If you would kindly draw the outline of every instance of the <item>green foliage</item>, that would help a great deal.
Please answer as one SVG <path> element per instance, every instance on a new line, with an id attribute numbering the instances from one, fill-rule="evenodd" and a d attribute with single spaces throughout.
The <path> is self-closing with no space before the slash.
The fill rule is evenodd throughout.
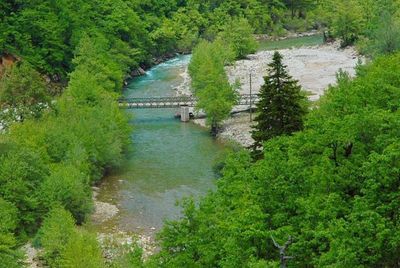
<path id="1" fill-rule="evenodd" d="M 7 252 L 9 266 L 17 261 L 19 257 L 15 250 L 16 245 L 25 241 L 27 236 L 35 234 L 49 209 L 54 212 L 45 220 L 40 241 L 45 249 L 47 262 L 55 265 L 62 249 L 57 244 L 61 247 L 66 243 L 63 236 L 75 228 L 74 222 L 82 223 L 91 209 L 91 185 L 103 175 L 104 170 L 119 164 L 129 143 L 130 129 L 127 116 L 119 108 L 116 100 L 126 72 L 145 58 L 143 47 L 147 46 L 149 40 L 137 41 L 144 27 L 125 1 L 105 1 L 86 3 L 75 1 L 57 1 L 53 3 L 35 1 L 12 7 L 8 18 L 0 21 L 5 30 L 0 33 L 0 43 L 8 51 L 22 56 L 23 60 L 15 64 L 4 72 L 0 82 L 1 108 L 20 113 L 10 121 L 5 132 L 1 137 L 2 147 L 0 154 L 0 200 L 5 200 L 17 208 L 17 219 L 15 228 L 1 235 L 1 244 Z M 55 101 L 51 101 L 43 78 L 33 67 L 47 73 L 52 80 L 59 81 L 74 68 L 64 94 Z M 25 21 L 28 17 L 33 21 L 30 25 Z M 56 221 L 59 215 L 65 223 Z M 59 205 L 67 211 L 58 211 Z M 120 17 L 121 14 L 130 18 Z M 50 232 L 54 226 L 54 233 Z"/>
<path id="2" fill-rule="evenodd" d="M 306 16 L 306 12 L 311 9 L 315 8 L 316 4 L 317 6 L 318 1 L 312 0 L 284 0 L 285 3 L 289 9 L 291 14 L 292 19 L 293 18 L 296 16 L 296 12 L 299 18 L 304 17 Z"/>
<path id="3" fill-rule="evenodd" d="M 145 65 L 151 64 L 153 56 L 163 56 L 177 51 L 182 52 L 189 52 L 196 44 L 200 36 L 212 41 L 232 20 L 246 19 L 256 33 L 271 33 L 281 31 L 283 23 L 287 17 L 292 17 L 290 13 L 297 13 L 297 17 L 304 19 L 308 11 L 313 10 L 315 6 L 315 1 L 306 0 L 294 1 L 276 0 L 272 1 L 260 0 L 231 0 L 227 1 L 195 0 L 186 1 L 178 0 L 167 0 L 163 1 L 147 0 L 143 1 L 133 0 L 109 0 L 103 1 L 62 0 L 54 2 L 26 1 L 18 1 L 18 3 L 5 3 L 0 6 L 0 26 L 2 30 L 0 34 L 0 51 L 20 56 L 42 72 L 48 74 L 53 81 L 66 82 L 68 73 L 75 69 L 72 61 L 75 56 L 76 49 L 83 36 L 88 34 L 94 37 L 97 33 L 106 36 L 110 46 L 116 50 L 130 56 L 123 59 L 130 61 L 130 67 L 136 67 L 140 64 Z"/>
<path id="4" fill-rule="evenodd" d="M 77 231 L 72 234 L 65 246 L 62 250 L 58 262 L 58 267 L 63 268 L 98 268 L 105 267 L 103 258 L 101 250 L 95 236 L 85 231 Z"/>
<path id="5" fill-rule="evenodd" d="M 345 47 L 354 44 L 360 35 L 362 30 L 364 26 L 361 8 L 356 1 L 347 1 L 345 2 L 340 2 L 336 10 L 336 16 L 333 21 L 332 26 L 333 34 L 341 38 L 342 42 L 342 47 Z"/>
<path id="6" fill-rule="evenodd" d="M 257 44 L 253 36 L 253 30 L 247 20 L 243 18 L 238 18 L 240 19 L 232 20 L 229 24 L 225 25 L 223 30 L 218 37 L 222 40 L 224 44 L 232 50 L 235 55 L 235 59 L 244 59 L 247 55 L 255 52 L 257 48 Z"/>
<path id="7" fill-rule="evenodd" d="M 38 225 L 38 217 L 40 216 L 41 210 L 37 190 L 42 182 L 44 177 L 48 174 L 48 170 L 39 154 L 31 150 L 17 147 L 0 157 L 0 196 L 7 201 L 15 205 L 18 209 L 19 224 L 18 229 L 18 233 L 31 233 L 35 231 Z"/>
<path id="8" fill-rule="evenodd" d="M 193 201 L 188 200 L 185 205 L 185 216 L 181 221 L 167 223 L 159 238 L 163 249 L 156 257 L 159 261 L 159 267 L 243 267 L 255 252 L 261 252 L 266 249 L 253 246 L 256 240 L 262 245 L 266 235 L 265 227 L 265 219 L 259 204 L 254 201 L 258 199 L 259 192 L 252 190 L 257 188 L 258 182 L 254 180 L 249 170 L 251 159 L 247 152 L 242 151 L 227 158 L 224 177 L 218 181 L 218 191 L 209 195 L 201 202 L 200 207 L 196 207 Z"/>
<path id="9" fill-rule="evenodd" d="M 0 233 L 12 232 L 16 229 L 18 221 L 17 212 L 18 212 L 16 207 L 10 203 L 0 198 L 0 218 L 2 219 L 0 223 Z"/>
<path id="10" fill-rule="evenodd" d="M 374 56 L 395 52 L 398 48 L 396 44 L 399 37 L 398 28 L 400 2 L 397 0 L 380 1 L 368 0 L 353 0 L 349 1 L 339 0 L 322 0 L 319 4 L 315 12 L 315 17 L 317 22 L 322 25 L 327 26 L 333 36 L 340 38 L 342 41 L 342 46 L 352 45 L 356 42 L 361 51 L 369 55 Z"/>
<path id="11" fill-rule="evenodd" d="M 77 221 L 78 224 L 83 223 L 88 212 L 90 212 L 92 203 L 91 194 L 91 189 L 89 186 L 89 177 L 73 166 L 69 166 L 64 164 L 64 165 L 55 167 L 44 181 L 41 188 L 41 193 L 43 200 L 42 202 L 47 209 L 51 209 L 54 205 L 60 205 L 68 210 L 74 217 Z"/>
<path id="12" fill-rule="evenodd" d="M 193 56 L 189 67 L 189 71 L 192 78 L 192 86 L 194 90 L 194 93 L 198 99 L 197 105 L 197 109 L 201 109 L 205 111 L 207 115 L 207 123 L 212 126 L 212 131 L 215 132 L 219 123 L 229 115 L 236 100 L 236 95 L 234 90 L 228 81 L 224 68 L 224 64 L 232 60 L 233 54 L 228 50 L 224 46 L 221 42 L 217 41 L 213 43 L 202 41 L 196 48 L 193 53 Z"/>
<path id="13" fill-rule="evenodd" d="M 128 145 L 130 129 L 128 125 L 128 120 L 124 113 L 119 110 L 116 100 L 117 94 L 113 93 L 117 88 L 122 86 L 123 75 L 128 63 L 114 61 L 107 52 L 114 53 L 113 48 L 105 38 L 97 36 L 94 43 L 88 36 L 84 35 L 80 43 L 76 58 L 74 62 L 77 66 L 75 71 L 70 75 L 71 80 L 63 96 L 59 98 L 54 106 L 54 110 L 49 111 L 39 118 L 26 119 L 23 123 L 13 124 L 8 130 L 5 136 L 12 149 L 0 157 L 0 196 L 14 204 L 19 209 L 20 224 L 17 230 L 21 234 L 35 232 L 44 214 L 55 205 L 61 205 L 71 212 L 78 223 L 82 223 L 91 207 L 90 185 L 102 176 L 104 169 L 118 165 L 122 157 L 123 151 Z M 14 81 L 10 87 L 18 83 Z"/>
<path id="14" fill-rule="evenodd" d="M 115 104 L 106 104 L 114 101 L 105 95 L 105 99 L 99 98 L 100 104 L 91 107 L 81 106 L 66 100 L 58 102 L 58 115 L 49 115 L 39 121 L 27 121 L 22 124 L 17 124 L 10 129 L 9 140 L 21 148 L 31 148 L 32 152 L 26 149 L 16 149 L 3 156 L 0 174 L 2 188 L 0 192 L 4 198 L 13 202 L 21 209 L 22 225 L 31 228 L 36 228 L 41 215 L 55 204 L 63 204 L 76 218 L 80 224 L 90 210 L 90 184 L 101 177 L 104 168 L 117 165 L 120 161 L 123 150 L 128 144 L 130 130 L 125 117 Z M 48 177 L 51 162 L 60 164 L 51 168 L 51 173 Z"/>
<path id="15" fill-rule="evenodd" d="M 34 1 L 24 3 L 24 5 L 18 5 L 16 12 L 12 12 L 3 25 L 5 30 L 2 35 L 6 42 L 4 49 L 11 53 L 19 51 L 21 53 L 15 53 L 21 55 L 35 66 L 40 67 L 47 72 L 53 74 L 61 72 L 64 64 L 66 65 L 67 57 L 71 57 L 71 54 L 65 53 L 64 50 L 69 50 L 64 41 L 65 36 L 68 36 L 67 30 L 68 24 L 64 16 L 57 16 L 57 8 L 52 7 L 49 3 Z"/>
<path id="16" fill-rule="evenodd" d="M 190 51 L 202 37 L 215 42 L 201 42 L 194 52 L 190 68 L 195 94 L 199 99 L 199 109 L 205 109 L 213 128 L 228 115 L 236 99 L 235 93 L 226 76 L 223 66 L 255 50 L 251 33 L 282 33 L 289 14 L 295 25 L 304 23 L 305 29 L 309 22 L 300 21 L 315 7 L 315 1 L 268 1 L 260 0 L 238 1 L 117 0 L 93 1 L 74 0 L 34 1 L 4 1 L 0 3 L 0 54 L 12 54 L 21 60 L 3 73 L 0 83 L 0 109 L 8 109 L 5 134 L 1 136 L 0 169 L 0 266 L 19 267 L 20 255 L 16 248 L 38 229 L 45 215 L 51 210 L 36 239 L 44 248 L 46 259 L 51 266 L 77 267 L 81 266 L 102 267 L 100 251 L 94 237 L 75 230 L 74 222 L 82 223 L 90 209 L 90 185 L 100 179 L 104 171 L 119 164 L 129 143 L 128 118 L 119 110 L 116 100 L 126 74 L 130 69 L 151 64 L 154 56 Z M 312 265 L 397 266 L 398 241 L 397 224 L 393 219 L 398 207 L 396 200 L 398 151 L 398 57 L 380 59 L 375 65 L 359 71 L 361 77 L 354 82 L 342 76 L 338 88 L 332 88 L 307 122 L 305 131 L 290 137 L 273 139 L 266 144 L 266 160 L 253 166 L 247 153 L 239 153 L 229 157 L 224 164 L 218 192 L 209 196 L 197 207 L 189 201 L 183 222 L 170 223 L 161 235 L 163 248 L 154 263 L 160 260 L 164 266 L 256 267 L 276 264 L 277 254 L 269 239 L 271 233 L 283 241 L 290 233 L 298 239 L 290 249 L 298 266 Z M 396 51 L 398 11 L 398 1 L 351 0 L 349 9 L 344 8 L 345 1 L 319 1 L 329 12 L 321 20 L 348 43 L 365 37 L 377 53 Z M 64 94 L 53 103 L 50 99 L 44 75 L 51 81 L 67 85 Z M 140 265 L 140 254 L 136 251 L 127 257 L 129 265 Z M 384 9 L 392 15 L 385 26 L 377 23 Z M 369 239 L 377 234 L 379 239 Z"/>
<path id="17" fill-rule="evenodd" d="M 23 267 L 23 261 L 22 263 L 23 254 L 17 250 L 10 248 L 15 248 L 15 240 L 13 239 L 8 239 L 8 237 L 4 237 L 3 235 L 0 235 L 0 268 L 19 268 Z"/>
<path id="18" fill-rule="evenodd" d="M 270 8 L 265 8 L 265 3 L 258 1 L 249 1 L 248 6 L 244 11 L 245 17 L 248 21 L 253 29 L 254 29 L 255 33 L 260 34 L 270 32 L 273 27 L 273 22 L 272 18 L 277 16 L 276 12 L 272 9 L 273 3 L 270 4 Z"/>
<path id="19" fill-rule="evenodd" d="M 146 266 L 144 264 L 142 259 L 143 253 L 143 249 L 140 247 L 135 243 L 135 244 L 127 246 L 120 246 L 119 250 L 123 252 L 123 254 L 117 258 L 112 262 L 111 267 L 116 268 L 135 267 L 139 268 L 143 267 L 153 267 L 151 263 L 146 263 Z"/>
<path id="20" fill-rule="evenodd" d="M 74 77 L 78 75 L 91 76 L 93 81 L 97 81 L 95 85 L 101 85 L 103 89 L 113 90 L 118 91 L 122 86 L 122 82 L 124 75 L 124 71 L 119 64 L 111 59 L 111 56 L 108 52 L 110 49 L 109 41 L 104 36 L 100 35 L 93 38 L 86 36 L 82 37 L 76 51 L 76 56 L 72 62 L 77 66 L 71 75 L 71 79 L 69 86 L 73 88 L 74 86 L 85 87 L 82 92 L 86 93 L 90 84 L 84 77 Z M 81 84 L 75 85 L 74 83 L 82 82 L 83 78 L 88 85 Z M 93 92 L 98 88 L 94 87 Z"/>
<path id="21" fill-rule="evenodd" d="M 0 219 L 1 217 L 0 226 L 0 268 L 8 268 L 21 267 L 20 262 L 21 254 L 16 250 L 17 244 L 16 240 L 13 234 L 17 226 L 18 222 L 18 212 L 16 207 L 12 204 L 0 198 Z"/>
<path id="22" fill-rule="evenodd" d="M 338 74 L 338 85 L 329 89 L 306 119 L 303 130 L 292 135 L 273 138 L 264 144 L 264 159 L 253 164 L 248 153 L 241 152 L 229 156 L 224 166 L 223 175 L 217 182 L 218 189 L 204 198 L 198 205 L 188 201 L 185 207 L 185 215 L 182 220 L 168 223 L 160 234 L 161 252 L 151 260 L 161 267 L 277 267 L 280 256 L 271 239 L 271 234 L 282 245 L 290 235 L 294 238 L 286 253 L 294 258 L 289 261 L 289 267 L 395 267 L 399 261 L 400 237 L 398 215 L 399 202 L 400 150 L 399 136 L 400 124 L 400 53 L 391 56 L 381 57 L 358 71 L 358 77 L 352 80 L 344 73 Z"/>
<path id="23" fill-rule="evenodd" d="M 80 106 L 73 102 L 66 101 L 65 103 L 60 103 L 60 114 L 62 114 L 62 122 L 68 127 L 75 137 L 79 137 L 80 144 L 83 146 L 87 155 L 87 161 L 91 170 L 90 173 L 91 181 L 96 181 L 100 179 L 104 169 L 118 166 L 122 159 L 124 150 L 127 146 L 129 142 L 129 134 L 130 128 L 127 123 L 128 121 L 125 115 L 120 111 L 116 102 L 111 103 L 111 99 L 101 100 L 101 104 L 92 107 L 84 106 Z"/>
<path id="24" fill-rule="evenodd" d="M 134 47 L 138 53 L 132 59 L 137 63 L 145 60 L 150 41 L 148 34 L 145 28 L 146 24 L 141 23 L 139 16 L 132 8 L 129 1 L 99 1 L 87 2 L 79 0 L 67 1 L 62 0 L 53 3 L 36 1 L 24 2 L 2 22 L 3 31 L 0 38 L 3 42 L 3 51 L 19 55 L 44 72 L 51 75 L 52 79 L 56 81 L 65 80 L 67 72 L 72 70 L 72 61 L 76 47 L 85 33 L 100 32 L 108 37 L 109 42 L 115 47 L 125 46 Z"/>
<path id="25" fill-rule="evenodd" d="M 39 118 L 43 112 L 50 104 L 50 95 L 43 79 L 38 72 L 33 69 L 31 65 L 25 62 L 22 62 L 6 68 L 4 72 L 0 77 L 0 108 L 2 111 L 0 114 L 0 123 L 6 128 L 12 121 L 23 121 L 29 118 Z"/>
<path id="26" fill-rule="evenodd" d="M 36 239 L 36 243 L 42 247 L 44 251 L 43 256 L 45 260 L 50 267 L 57 267 L 59 259 L 61 255 L 67 247 L 70 241 L 75 234 L 75 222 L 72 216 L 69 212 L 64 209 L 60 207 L 53 208 L 45 219 L 37 235 Z"/>
<path id="27" fill-rule="evenodd" d="M 378 27 L 373 31 L 373 37 L 370 43 L 370 47 L 368 52 L 373 55 L 377 55 L 394 53 L 400 49 L 400 19 L 394 17 L 396 16 L 389 12 L 385 12 L 382 16 L 381 20 Z"/>
<path id="28" fill-rule="evenodd" d="M 53 208 L 45 219 L 35 239 L 35 243 L 43 248 L 43 258 L 50 267 L 94 267 L 104 267 L 102 255 L 100 248 L 95 236 L 85 231 L 76 229 L 74 219 L 68 211 L 60 207 L 55 206 Z"/>
<path id="29" fill-rule="evenodd" d="M 310 18 L 311 19 L 307 19 L 295 17 L 294 18 L 286 19 L 284 22 L 284 28 L 291 32 L 305 32 L 314 29 L 314 20 Z"/>
<path id="30" fill-rule="evenodd" d="M 303 127 L 303 119 L 308 110 L 306 104 L 307 100 L 305 94 L 301 91 L 301 87 L 298 85 L 298 81 L 294 80 L 288 73 L 285 66 L 282 61 L 283 57 L 279 52 L 275 52 L 271 63 L 269 64 L 268 73 L 264 78 L 265 84 L 261 87 L 260 94 L 260 100 L 257 104 L 257 115 L 255 119 L 257 123 L 254 127 L 254 131 L 252 132 L 252 136 L 255 141 L 253 148 L 256 153 L 261 148 L 264 142 L 277 136 L 284 135 L 289 135 L 296 131 L 300 131 Z"/>
<path id="31" fill-rule="evenodd" d="M 159 44 L 157 50 L 156 54 L 161 55 L 169 52 L 175 50 L 186 53 L 190 52 L 197 42 L 200 34 L 201 29 L 205 28 L 206 21 L 200 13 L 196 9 L 186 8 L 181 8 L 170 18 L 165 18 L 161 26 L 154 31 L 151 36 L 155 43 Z"/>

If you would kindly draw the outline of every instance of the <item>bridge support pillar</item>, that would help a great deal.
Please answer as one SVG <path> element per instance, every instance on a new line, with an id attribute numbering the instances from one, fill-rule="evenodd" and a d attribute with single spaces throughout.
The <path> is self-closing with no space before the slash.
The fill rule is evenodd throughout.
<path id="1" fill-rule="evenodd" d="M 182 106 L 180 107 L 181 111 L 180 110 L 181 118 L 181 122 L 188 122 L 190 119 L 189 111 L 189 107 L 187 106 Z"/>

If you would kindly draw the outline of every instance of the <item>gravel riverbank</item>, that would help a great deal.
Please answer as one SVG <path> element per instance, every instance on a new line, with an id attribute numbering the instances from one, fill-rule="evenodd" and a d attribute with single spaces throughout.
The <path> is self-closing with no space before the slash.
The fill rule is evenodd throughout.
<path id="1" fill-rule="evenodd" d="M 156 251 L 156 248 L 154 238 L 149 235 L 141 234 L 128 233 L 121 231 L 117 228 L 107 233 L 100 232 L 97 234 L 98 240 L 102 248 L 105 259 L 110 261 L 122 254 L 121 247 L 127 249 L 133 248 L 135 243 L 143 249 L 143 258 L 146 259 Z M 119 209 L 116 205 L 106 202 L 102 202 L 97 199 L 100 188 L 96 187 L 92 187 L 93 193 L 94 211 L 91 216 L 91 222 L 98 224 L 111 220 L 118 215 Z"/>
<path id="2" fill-rule="evenodd" d="M 364 61 L 354 48 L 340 49 L 338 43 L 317 46 L 278 50 L 284 57 L 284 62 L 288 67 L 288 71 L 294 78 L 298 80 L 303 89 L 310 92 L 310 100 L 314 101 L 318 100 L 328 86 L 336 84 L 336 73 L 341 69 L 347 72 L 353 77 L 355 74 L 355 68 L 360 59 Z M 252 93 L 257 94 L 264 82 L 263 77 L 266 75 L 267 65 L 271 62 L 274 51 L 260 51 L 255 54 L 249 55 L 247 59 L 238 61 L 231 66 L 227 66 L 226 70 L 230 82 L 240 81 L 241 86 L 238 93 L 242 94 L 246 94 L 250 93 L 250 73 L 252 77 Z M 223 122 L 221 131 L 218 136 L 222 139 L 235 141 L 245 147 L 250 146 L 253 142 L 250 132 L 252 124 L 247 113 L 234 115 Z M 190 77 L 187 70 L 182 74 L 184 81 L 177 89 L 177 94 L 182 95 L 190 95 Z M 205 124 L 204 118 L 193 121 L 201 125 Z"/>

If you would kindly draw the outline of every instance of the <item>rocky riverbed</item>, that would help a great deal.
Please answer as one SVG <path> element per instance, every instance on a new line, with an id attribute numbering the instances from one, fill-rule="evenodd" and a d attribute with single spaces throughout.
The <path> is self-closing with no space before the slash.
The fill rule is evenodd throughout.
<path id="1" fill-rule="evenodd" d="M 354 48 L 339 49 L 339 43 L 314 47 L 307 47 L 292 49 L 277 50 L 284 56 L 284 64 L 287 65 L 290 75 L 299 81 L 304 90 L 311 92 L 310 100 L 315 100 L 319 98 L 330 84 L 335 84 L 336 80 L 336 73 L 341 69 L 347 72 L 351 75 L 355 75 L 355 68 L 359 60 L 363 60 L 358 54 Z M 238 61 L 233 65 L 226 68 L 229 80 L 232 83 L 239 79 L 241 85 L 240 94 L 246 94 L 250 93 L 250 74 L 252 77 L 252 86 L 253 92 L 258 93 L 260 88 L 264 83 L 264 77 L 269 64 L 275 51 L 262 51 L 255 54 L 251 55 L 245 60 Z"/>
<path id="2" fill-rule="evenodd" d="M 154 239 L 151 235 L 129 233 L 121 231 L 117 229 L 113 229 L 112 231 L 106 233 L 104 232 L 98 232 L 97 236 L 103 251 L 105 259 L 111 261 L 123 253 L 123 250 L 129 250 L 134 248 L 134 244 L 136 244 L 143 249 L 143 258 L 146 259 L 155 252 L 156 248 Z M 106 202 L 102 202 L 97 199 L 100 189 L 97 187 L 93 187 L 93 193 L 94 211 L 91 216 L 91 222 L 97 224 L 104 223 L 113 219 L 113 218 L 118 216 L 119 209 L 116 205 Z"/>

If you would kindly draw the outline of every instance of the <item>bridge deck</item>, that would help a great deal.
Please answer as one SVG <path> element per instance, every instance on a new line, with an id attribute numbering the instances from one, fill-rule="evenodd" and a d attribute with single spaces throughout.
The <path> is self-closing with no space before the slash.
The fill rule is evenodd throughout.
<path id="1" fill-rule="evenodd" d="M 197 100 L 195 97 L 185 96 L 179 96 L 177 97 L 159 97 L 137 98 L 123 98 L 119 99 L 119 107 L 127 109 L 143 109 L 166 108 L 178 108 L 184 106 L 195 107 Z M 244 95 L 240 95 L 236 104 L 237 105 L 246 105 L 255 104 L 259 99 L 258 95 L 242 94 Z"/>

